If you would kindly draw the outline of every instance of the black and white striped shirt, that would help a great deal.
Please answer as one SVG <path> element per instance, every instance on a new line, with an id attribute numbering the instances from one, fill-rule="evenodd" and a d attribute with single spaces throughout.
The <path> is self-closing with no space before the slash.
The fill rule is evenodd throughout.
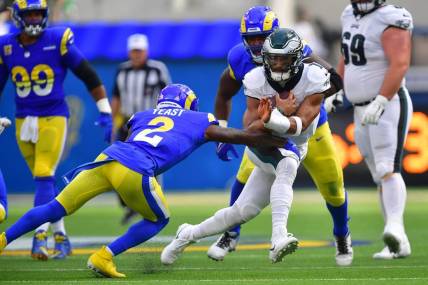
<path id="1" fill-rule="evenodd" d="M 129 118 L 136 112 L 143 111 L 155 107 L 158 95 L 161 89 L 171 82 L 169 72 L 165 64 L 159 61 L 149 59 L 141 68 L 133 69 L 130 61 L 120 64 L 116 75 L 113 92 L 113 96 L 116 96 L 120 98 L 121 108 L 122 115 Z"/>

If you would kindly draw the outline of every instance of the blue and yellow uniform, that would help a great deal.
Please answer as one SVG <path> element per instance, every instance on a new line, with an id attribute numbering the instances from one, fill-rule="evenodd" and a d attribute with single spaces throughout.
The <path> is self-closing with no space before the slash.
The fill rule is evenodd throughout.
<path id="1" fill-rule="evenodd" d="M 84 58 L 73 43 L 73 32 L 68 28 L 55 27 L 45 29 L 36 42 L 27 46 L 20 45 L 17 33 L 6 35 L 0 38 L 0 90 L 2 90 L 10 74 L 15 87 L 16 117 L 16 136 L 19 147 L 34 177 L 49 177 L 53 176 L 62 153 L 66 135 L 68 111 L 63 88 L 63 82 L 67 73 L 67 68 L 75 69 Z M 28 131 L 27 127 L 22 128 L 26 117 L 36 117 L 31 124 L 28 118 L 26 124 L 37 126 L 37 134 L 32 134 L 27 142 L 22 139 L 22 131 Z"/>
<path id="2" fill-rule="evenodd" d="M 339 206 L 343 204 L 345 200 L 345 194 L 343 186 L 343 174 L 340 163 L 335 153 L 334 143 L 327 119 L 327 112 L 322 104 L 320 112 L 320 117 L 315 134 L 310 138 L 309 143 L 307 156 L 303 162 L 305 169 L 309 172 L 317 187 L 326 201 L 333 206 Z M 229 52 L 228 57 L 228 63 L 229 75 L 234 79 L 241 82 L 246 74 L 256 66 L 248 50 L 243 43 L 235 45 Z M 248 159 L 247 154 L 244 154 L 239 170 L 236 177 L 240 183 L 245 184 L 255 165 Z M 303 52 L 303 57 L 309 57 L 312 53 L 311 49 L 306 43 Z"/>
<path id="3" fill-rule="evenodd" d="M 47 204 L 31 209 L 4 233 L 0 234 L 0 252 L 11 242 L 41 224 L 54 221 L 64 216 L 72 214 L 86 202 L 97 195 L 114 189 L 121 197 L 128 207 L 141 214 L 143 219 L 132 225 L 127 232 L 89 257 L 87 266 L 97 274 L 107 277 L 126 277 L 121 273 L 117 272 L 116 267 L 112 261 L 113 257 L 149 239 L 161 231 L 167 224 L 169 220 L 169 212 L 167 203 L 161 188 L 156 180 L 155 175 L 162 173 L 188 156 L 198 147 L 206 142 L 206 129 L 212 125 L 219 125 L 213 114 L 198 112 L 198 99 L 190 88 L 181 84 L 171 84 L 164 88 L 158 98 L 157 108 L 135 114 L 129 121 L 130 137 L 124 142 L 116 142 L 104 150 L 95 161 L 81 166 L 69 172 L 66 176 L 70 182 L 56 198 Z"/>
<path id="4" fill-rule="evenodd" d="M 57 198 L 69 215 L 93 197 L 103 192 L 110 191 L 113 187 L 128 206 L 149 220 L 153 221 L 169 217 L 168 208 L 161 189 L 154 176 L 162 173 L 182 160 L 206 141 L 204 135 L 206 128 L 212 124 L 218 124 L 212 114 L 192 111 L 183 109 L 169 108 L 165 109 L 155 109 L 137 113 L 131 118 L 128 124 L 131 134 L 125 142 L 116 142 L 105 150 L 97 159 L 94 164 L 84 167 L 78 171 L 96 166 L 95 168 L 81 172 L 60 194 Z"/>

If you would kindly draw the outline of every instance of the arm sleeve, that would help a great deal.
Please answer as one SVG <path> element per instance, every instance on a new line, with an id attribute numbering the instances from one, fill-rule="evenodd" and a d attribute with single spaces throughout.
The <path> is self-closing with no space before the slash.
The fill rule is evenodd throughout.
<path id="1" fill-rule="evenodd" d="M 95 71 L 90 65 L 87 60 L 84 60 L 80 62 L 80 63 L 76 68 L 72 69 L 72 71 L 79 79 L 83 81 L 89 91 L 93 90 L 94 88 L 98 87 L 103 84 Z"/>
<path id="2" fill-rule="evenodd" d="M 9 76 L 7 68 L 3 61 L 3 60 L 0 54 L 0 97 L 3 91 Z"/>

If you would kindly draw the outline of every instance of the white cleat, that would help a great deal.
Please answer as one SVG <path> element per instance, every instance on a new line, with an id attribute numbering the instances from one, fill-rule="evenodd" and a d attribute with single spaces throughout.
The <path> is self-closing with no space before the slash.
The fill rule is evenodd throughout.
<path id="1" fill-rule="evenodd" d="M 389 260 L 399 258 L 403 258 L 407 257 L 411 255 L 411 249 L 409 241 L 406 235 L 404 235 L 404 237 L 400 243 L 399 246 L 400 249 L 398 253 L 395 253 L 391 252 L 389 247 L 388 246 L 384 247 L 381 251 L 374 254 L 372 258 L 377 259 Z"/>
<path id="2" fill-rule="evenodd" d="M 293 253 L 298 247 L 298 240 L 290 233 L 288 233 L 286 237 L 283 237 L 272 243 L 272 246 L 269 253 L 269 257 L 273 264 L 274 263 L 281 262 L 285 256 Z"/>
<path id="3" fill-rule="evenodd" d="M 405 233 L 403 225 L 396 223 L 393 223 L 386 225 L 383 235 L 383 240 L 385 244 L 388 248 L 391 253 L 395 255 L 394 258 L 405 257 L 411 254 L 410 244 L 406 234 Z"/>
<path id="4" fill-rule="evenodd" d="M 353 258 L 353 251 L 351 237 L 350 233 L 348 233 L 345 237 L 341 237 L 335 236 L 336 256 L 335 255 L 336 264 L 340 266 L 349 266 L 352 264 Z"/>
<path id="5" fill-rule="evenodd" d="M 178 228 L 175 239 L 164 248 L 161 254 L 161 263 L 165 265 L 170 265 L 174 263 L 178 259 L 179 255 L 183 252 L 186 247 L 195 242 L 188 238 L 188 232 L 193 225 L 187 224 L 183 224 Z"/>
<path id="6" fill-rule="evenodd" d="M 207 252 L 208 257 L 216 261 L 222 261 L 227 254 L 235 250 L 237 246 L 239 240 L 239 236 L 238 233 L 234 232 L 225 232 L 224 234 L 220 236 L 218 240 L 213 244 L 210 247 Z"/>

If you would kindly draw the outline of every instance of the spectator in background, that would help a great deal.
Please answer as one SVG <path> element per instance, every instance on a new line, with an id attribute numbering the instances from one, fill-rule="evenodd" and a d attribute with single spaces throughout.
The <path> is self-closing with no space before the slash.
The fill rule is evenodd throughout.
<path id="1" fill-rule="evenodd" d="M 149 43 L 146 35 L 142 34 L 133 34 L 128 39 L 127 47 L 129 60 L 119 65 L 115 78 L 113 91 L 112 108 L 113 116 L 115 121 L 116 139 L 124 142 L 128 134 L 127 122 L 134 113 L 147 110 L 156 106 L 157 98 L 161 90 L 171 82 L 169 71 L 163 62 L 154 60 L 148 58 L 148 53 Z M 121 204 L 126 210 L 125 214 L 122 220 L 122 224 L 126 224 L 136 213 L 125 205 L 119 196 Z"/>
<path id="2" fill-rule="evenodd" d="M 8 33 L 9 33 L 10 27 L 10 26 L 8 22 L 10 19 L 10 11 L 8 7 L 10 7 L 13 2 L 14 1 L 0 0 L 0 36 L 4 35 Z"/>
<path id="3" fill-rule="evenodd" d="M 50 20 L 53 22 L 68 20 L 74 18 L 76 18 L 77 14 L 77 7 L 75 1 L 76 0 L 50 0 L 48 1 L 49 7 L 52 7 L 51 10 Z"/>
<path id="4" fill-rule="evenodd" d="M 291 28 L 296 31 L 299 35 L 309 43 L 314 52 L 322 58 L 328 58 L 328 51 L 324 42 L 321 36 L 321 31 L 317 29 L 312 21 L 311 16 L 308 11 L 304 6 L 299 5 L 296 9 L 296 22 Z"/>

